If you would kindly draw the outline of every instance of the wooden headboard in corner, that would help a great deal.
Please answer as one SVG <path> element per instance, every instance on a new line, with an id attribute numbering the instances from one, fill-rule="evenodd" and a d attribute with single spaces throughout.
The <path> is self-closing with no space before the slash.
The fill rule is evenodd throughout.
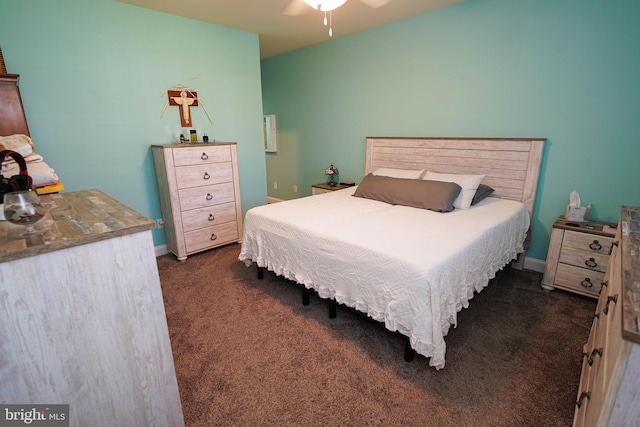
<path id="1" fill-rule="evenodd" d="M 444 137 L 366 137 L 366 174 L 380 167 L 386 167 L 404 169 L 422 169 L 442 173 L 467 174 L 484 174 L 483 183 L 494 188 L 494 196 L 523 202 L 532 216 L 545 140 L 541 138 L 466 138 Z"/>
<path id="2" fill-rule="evenodd" d="M 29 135 L 29 132 L 18 86 L 19 75 L 15 74 L 0 74 L 0 136 L 6 136 L 16 134 L 22 134 Z"/>
<path id="3" fill-rule="evenodd" d="M 30 135 L 18 85 L 19 74 L 0 74 L 0 137 L 17 134 Z M 34 180 L 34 184 L 38 194 L 45 194 L 63 191 L 65 186 L 56 178 L 51 177 L 56 181 L 51 182 L 47 179 L 43 182 L 39 184 Z"/>

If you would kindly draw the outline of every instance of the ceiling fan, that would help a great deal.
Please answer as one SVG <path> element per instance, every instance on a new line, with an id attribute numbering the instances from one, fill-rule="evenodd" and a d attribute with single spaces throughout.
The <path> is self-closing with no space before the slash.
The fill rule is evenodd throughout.
<path id="1" fill-rule="evenodd" d="M 290 2 L 283 12 L 284 15 L 293 16 L 297 16 L 305 14 L 313 8 L 320 11 L 325 12 L 324 24 L 327 25 L 327 18 L 326 13 L 329 12 L 329 36 L 332 36 L 331 17 L 331 12 L 344 4 L 347 0 L 292 0 Z M 390 2 L 392 0 L 359 0 L 363 3 L 372 8 L 379 8 Z"/>
<path id="2" fill-rule="evenodd" d="M 332 4 L 339 4 L 331 9 L 335 9 L 345 3 L 347 1 L 330 1 L 326 2 L 320 1 L 311 1 L 307 3 L 305 0 L 292 0 L 288 5 L 283 12 L 284 15 L 293 16 L 298 16 L 304 14 L 310 10 L 309 7 L 315 7 L 311 4 L 317 4 L 318 10 L 324 11 L 323 3 L 331 5 Z M 379 8 L 390 2 L 392 0 L 359 0 L 363 3 L 372 8 Z"/>

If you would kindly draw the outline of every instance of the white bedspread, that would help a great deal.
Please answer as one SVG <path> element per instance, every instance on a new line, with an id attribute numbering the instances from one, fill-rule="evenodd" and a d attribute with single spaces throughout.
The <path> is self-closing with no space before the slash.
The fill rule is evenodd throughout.
<path id="1" fill-rule="evenodd" d="M 242 246 L 239 259 L 249 265 L 253 262 L 315 291 L 323 298 L 329 298 L 360 311 L 385 324 L 386 328 L 409 337 L 412 348 L 430 359 L 430 365 L 438 369 L 444 368 L 446 347 L 444 339 L 451 325 L 456 325 L 457 312 L 466 307 L 474 292 L 482 290 L 495 273 L 524 250 L 523 244 L 529 225 L 529 213 L 522 203 L 490 197 L 471 209 L 442 213 L 388 204 L 372 200 L 352 197 L 355 187 L 343 190 L 253 208 L 246 213 Z"/>

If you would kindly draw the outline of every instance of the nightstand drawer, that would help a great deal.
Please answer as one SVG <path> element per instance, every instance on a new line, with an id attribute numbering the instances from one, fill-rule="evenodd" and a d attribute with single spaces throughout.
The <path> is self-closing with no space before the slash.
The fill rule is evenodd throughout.
<path id="1" fill-rule="evenodd" d="M 317 195 L 332 192 L 333 190 L 326 189 L 314 187 L 312 187 L 312 195 Z"/>
<path id="2" fill-rule="evenodd" d="M 610 251 L 613 238 L 602 236 L 594 235 L 582 232 L 570 231 L 565 231 L 562 245 L 564 248 L 568 247 L 587 251 L 595 253 L 608 255 Z"/>
<path id="3" fill-rule="evenodd" d="M 559 262 L 562 263 L 605 273 L 608 264 L 609 256 L 607 255 L 602 255 L 598 253 L 592 253 L 581 250 L 577 250 L 570 248 L 562 248 Z"/>
<path id="4" fill-rule="evenodd" d="M 353 185 L 337 184 L 334 187 L 327 183 L 321 183 L 312 185 L 312 195 L 317 195 L 345 189 L 348 188 L 353 187 Z"/>
<path id="5" fill-rule="evenodd" d="M 600 290 L 602 282 L 604 281 L 604 274 L 605 273 L 575 266 L 559 263 L 557 269 L 555 280 L 555 284 L 578 291 L 580 293 L 587 293 L 591 295 L 597 296 Z"/>

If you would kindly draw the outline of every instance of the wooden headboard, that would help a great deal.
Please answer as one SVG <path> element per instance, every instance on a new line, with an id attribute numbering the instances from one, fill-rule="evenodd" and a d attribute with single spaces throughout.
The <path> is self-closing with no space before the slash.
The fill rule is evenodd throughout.
<path id="1" fill-rule="evenodd" d="M 483 183 L 494 188 L 494 195 L 502 198 L 521 201 L 526 205 L 531 216 L 535 199 L 545 139 L 541 138 L 530 139 L 522 138 L 466 138 L 444 137 L 366 137 L 366 174 L 370 173 L 380 167 L 404 169 L 421 169 L 442 173 L 469 174 L 484 174 Z"/>
<path id="2" fill-rule="evenodd" d="M 29 135 L 29 132 L 18 86 L 18 81 L 19 75 L 15 74 L 0 74 L 0 136 L 6 136 L 16 134 L 20 134 Z"/>

